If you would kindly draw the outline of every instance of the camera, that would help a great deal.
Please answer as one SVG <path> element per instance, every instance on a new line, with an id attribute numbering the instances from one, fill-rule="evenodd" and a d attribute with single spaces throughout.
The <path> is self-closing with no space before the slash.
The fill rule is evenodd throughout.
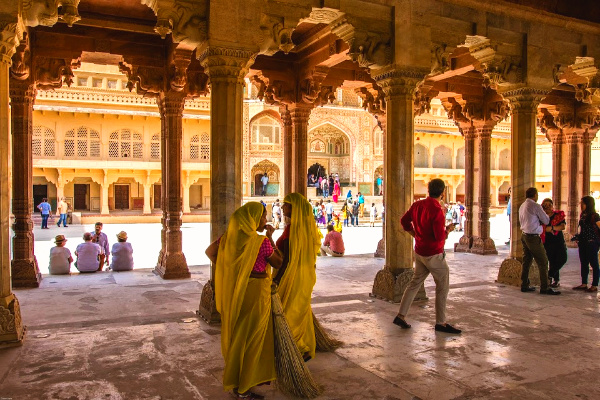
<path id="1" fill-rule="evenodd" d="M 579 234 L 576 234 L 572 236 L 570 240 L 570 241 L 574 242 L 575 241 L 579 241 L 580 239 L 580 238 Z"/>

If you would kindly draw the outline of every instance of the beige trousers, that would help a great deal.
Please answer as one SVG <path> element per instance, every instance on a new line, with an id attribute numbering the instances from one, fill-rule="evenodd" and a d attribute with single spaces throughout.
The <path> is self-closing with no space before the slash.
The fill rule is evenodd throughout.
<path id="1" fill-rule="evenodd" d="M 446 323 L 446 303 L 449 290 L 449 268 L 445 258 L 445 253 L 441 253 L 433 256 L 426 257 L 415 254 L 415 269 L 413 277 L 408 286 L 402 298 L 399 313 L 401 315 L 406 316 L 413 301 L 421 286 L 429 274 L 431 273 L 434 279 L 436 286 L 436 297 L 435 301 L 436 321 L 437 325 Z"/>
<path id="2" fill-rule="evenodd" d="M 322 256 L 331 255 L 329 256 L 338 257 L 342 257 L 343 255 L 343 253 L 341 254 L 333 252 L 329 246 L 327 246 L 321 245 L 320 251 Z"/>

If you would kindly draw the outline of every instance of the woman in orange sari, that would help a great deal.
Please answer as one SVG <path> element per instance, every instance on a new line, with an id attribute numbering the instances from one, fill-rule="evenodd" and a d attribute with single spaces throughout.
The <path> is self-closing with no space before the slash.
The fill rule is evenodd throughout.
<path id="1" fill-rule="evenodd" d="M 276 249 L 271 237 L 275 229 L 271 226 L 266 225 L 266 210 L 259 202 L 249 202 L 235 211 L 230 220 L 227 232 L 207 248 L 206 254 L 215 265 L 215 295 L 216 307 L 221 316 L 221 348 L 225 363 L 223 382 L 224 390 L 232 390 L 235 397 L 245 399 L 260 399 L 264 397 L 250 391 L 253 387 L 276 379 L 273 327 L 273 320 L 271 312 L 271 269 L 268 264 L 276 268 L 281 266 L 282 258 L 281 253 Z M 266 229 L 266 237 L 258 234 Z"/>

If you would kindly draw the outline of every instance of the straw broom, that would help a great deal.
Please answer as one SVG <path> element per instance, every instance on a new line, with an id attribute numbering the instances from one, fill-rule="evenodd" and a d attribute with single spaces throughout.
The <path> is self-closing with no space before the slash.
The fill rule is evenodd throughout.
<path id="1" fill-rule="evenodd" d="M 343 345 L 343 342 L 336 339 L 328 334 L 327 332 L 319 322 L 313 312 L 313 316 L 312 314 L 316 341 L 316 350 L 320 352 L 330 352 L 335 350 Z"/>
<path id="2" fill-rule="evenodd" d="M 306 366 L 302 356 L 296 345 L 287 321 L 285 317 L 282 305 L 277 289 L 277 284 L 273 284 L 271 288 L 272 311 L 273 317 L 275 345 L 275 359 L 277 378 L 277 385 L 280 390 L 291 395 L 302 398 L 316 398 L 321 392 L 321 390 L 314 381 L 310 372 Z"/>

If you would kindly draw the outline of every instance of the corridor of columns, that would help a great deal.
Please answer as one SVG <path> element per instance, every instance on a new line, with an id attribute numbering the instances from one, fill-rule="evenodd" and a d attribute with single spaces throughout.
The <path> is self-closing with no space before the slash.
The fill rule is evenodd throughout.
<path id="1" fill-rule="evenodd" d="M 600 56 L 600 22 L 578 11 L 550 10 L 543 18 L 530 6 L 514 6 L 503 0 L 496 12 L 487 2 L 429 1 L 423 2 L 315 1 L 305 5 L 292 1 L 126 1 L 114 6 L 100 0 L 49 2 L 15 0 L 0 6 L 2 34 L 0 82 L 0 160 L 0 229 L 0 310 L 3 316 L 0 344 L 21 344 L 25 335 L 24 322 L 13 287 L 39 287 L 42 278 L 35 255 L 31 205 L 33 201 L 32 114 L 37 90 L 50 90 L 72 84 L 73 72 L 83 63 L 115 65 L 127 76 L 127 87 L 141 96 L 154 98 L 160 117 L 160 177 L 147 172 L 145 176 L 111 175 L 106 170 L 89 178 L 100 187 L 99 204 L 103 214 L 109 208 L 108 186 L 131 178 L 143 182 L 144 213 L 150 203 L 150 187 L 160 182 L 161 236 L 154 273 L 165 279 L 187 279 L 192 275 L 182 248 L 182 215 L 189 207 L 189 187 L 195 181 L 182 171 L 183 143 L 183 112 L 186 101 L 210 94 L 210 241 L 224 234 L 230 216 L 243 202 L 243 101 L 247 78 L 254 84 L 260 100 L 278 108 L 282 122 L 283 168 L 280 174 L 284 195 L 291 192 L 307 193 L 309 119 L 314 109 L 332 102 L 338 89 L 355 91 L 382 131 L 385 216 L 382 239 L 375 252 L 384 259 L 374 277 L 371 293 L 376 297 L 397 303 L 413 274 L 413 240 L 400 226 L 400 218 L 414 201 L 415 147 L 414 118 L 429 110 L 433 99 L 438 99 L 464 138 L 465 231 L 453 250 L 492 257 L 500 284 L 519 285 L 522 256 L 518 212 L 527 188 L 535 185 L 537 126 L 552 143 L 552 196 L 556 205 L 567 212 L 567 237 L 577 232 L 579 198 L 590 193 L 591 145 L 600 126 L 600 79 L 597 67 Z M 510 249 L 500 265 L 498 247 L 490 232 L 492 129 L 508 117 L 511 123 L 511 170 L 512 204 Z M 210 323 L 220 320 L 214 304 L 213 270 L 209 267 L 203 283 L 198 313 Z M 58 172 L 55 180 L 57 195 L 70 180 L 67 173 Z M 426 299 L 426 287 L 422 288 L 417 299 Z M 14 216 L 11 235 L 9 225 L 11 211 Z M 552 34 L 561 42 L 546 40 Z M 501 182 L 495 178 L 495 191 Z"/>

